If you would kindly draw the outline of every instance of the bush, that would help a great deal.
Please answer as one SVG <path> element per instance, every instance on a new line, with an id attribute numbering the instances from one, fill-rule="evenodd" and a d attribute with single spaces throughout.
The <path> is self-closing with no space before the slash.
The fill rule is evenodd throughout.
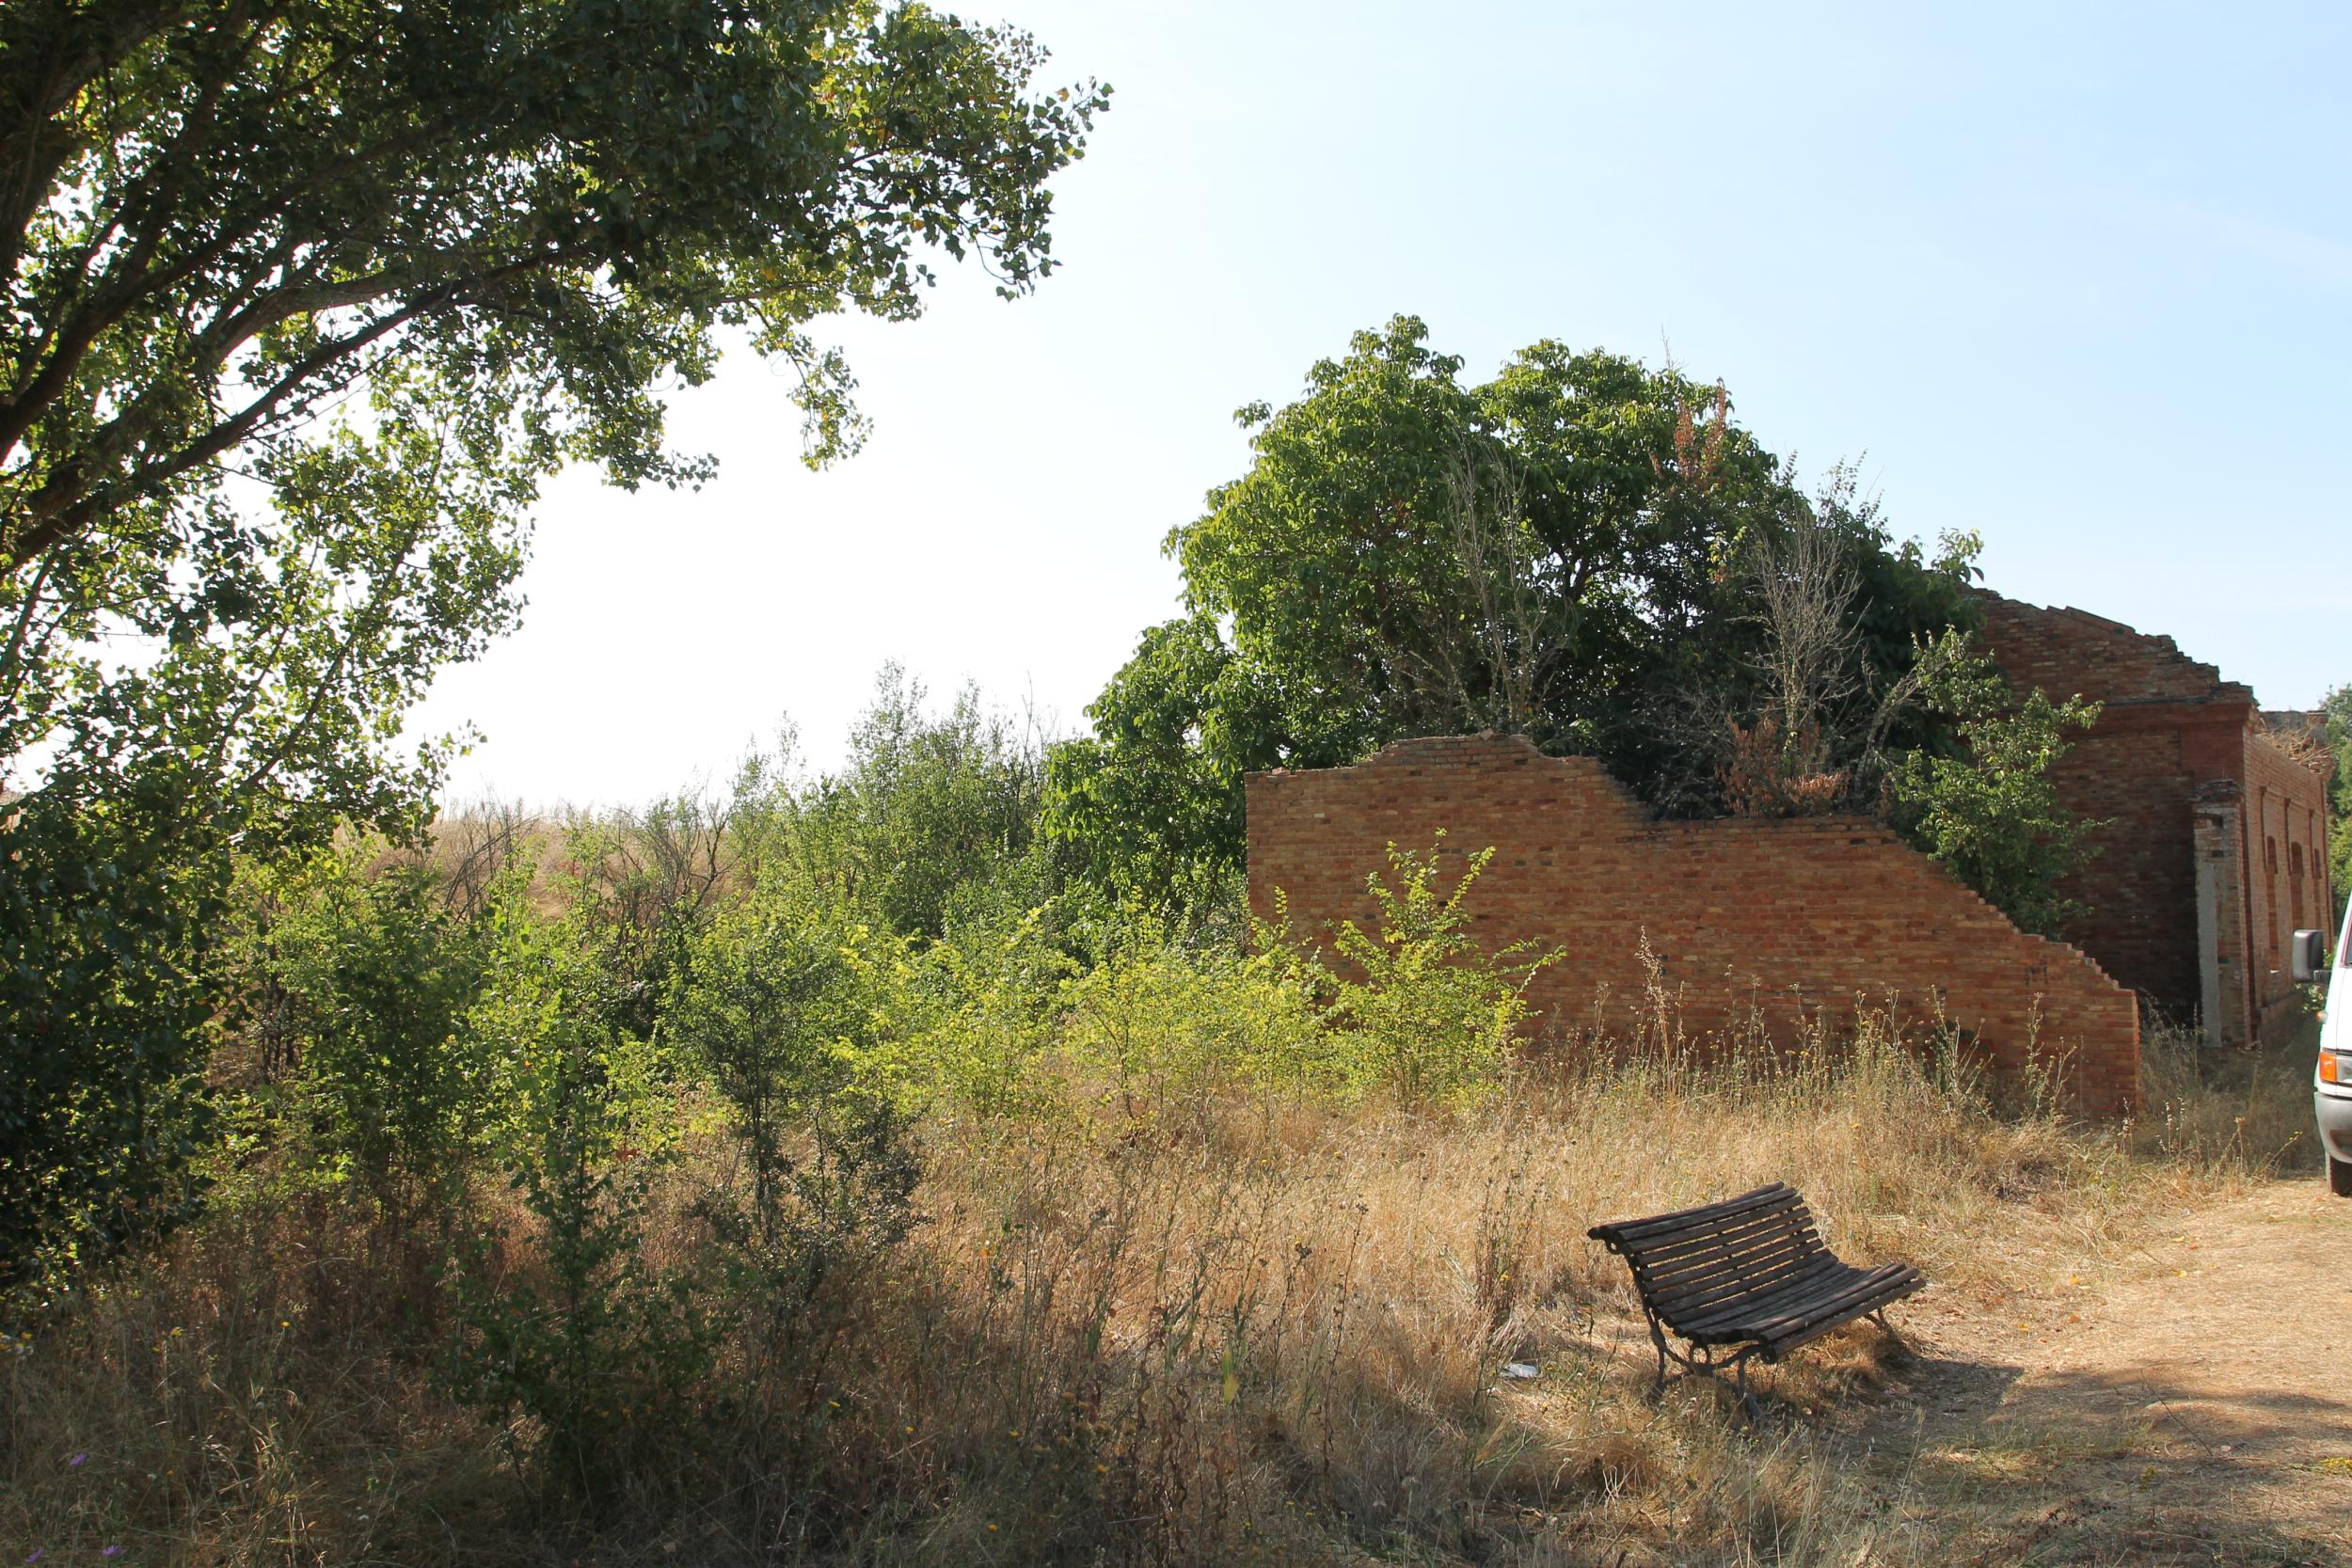
<path id="1" fill-rule="evenodd" d="M 1896 825 L 1915 845 L 1949 865 L 1956 875 L 2026 931 L 2053 935 L 2080 911 L 2057 890 L 2063 879 L 2095 851 L 2084 841 L 2100 824 L 2075 816 L 2061 805 L 2049 771 L 2067 750 L 2067 732 L 2087 730 L 2097 721 L 2098 705 L 2076 697 L 2058 705 L 2036 689 L 2017 698 L 1990 659 L 1973 653 L 1940 659 L 1924 695 L 1928 704 L 1954 719 L 1961 748 L 1956 755 L 1917 750 L 1898 757 L 1888 778 Z"/>
<path id="2" fill-rule="evenodd" d="M 904 941 L 882 935 L 799 890 L 771 885 L 757 889 L 720 913 L 693 942 L 661 1019 L 664 1041 L 707 1073 L 732 1111 L 732 1131 L 751 1177 L 747 1208 L 707 1207 L 759 1275 L 758 1291 L 776 1322 L 807 1306 L 830 1267 L 847 1255 L 893 1243 L 904 1234 L 916 1166 L 904 1145 L 902 1116 L 890 1098 L 882 1046 L 906 1027 Z"/>
<path id="3" fill-rule="evenodd" d="M 1024 908 L 1004 905 L 977 909 L 952 923 L 907 971 L 906 1031 L 885 1048 L 886 1072 L 899 1100 L 910 1107 L 949 1106 L 986 1119 L 1043 1111 L 1059 1103 L 1061 1086 L 1046 1069 L 1057 1033 L 1061 985 L 1082 967 L 1065 946 L 1059 909 L 1049 903 Z"/>
<path id="4" fill-rule="evenodd" d="M 625 1025 L 642 1035 L 652 1031 L 659 1005 L 684 960 L 684 949 L 730 892 L 746 798 L 760 785 L 750 765 L 731 798 L 690 789 L 641 810 L 602 815 L 575 814 L 565 824 L 561 888 L 569 917 L 581 923 L 613 965 Z"/>
<path id="5" fill-rule="evenodd" d="M 239 894 L 249 914 L 232 945 L 230 973 L 247 1041 L 259 1047 L 256 1073 L 303 1117 L 310 1153 L 333 1180 L 352 1179 L 395 1218 L 416 1211 L 440 1210 L 458 1194 L 488 1114 L 491 1069 L 465 1023 L 485 981 L 489 956 L 485 929 L 448 909 L 437 879 L 424 866 L 402 863 L 369 870 L 379 846 L 364 845 L 278 868 L 249 867 Z"/>
<path id="6" fill-rule="evenodd" d="M 544 1482 L 594 1503 L 608 1502 L 614 1479 L 677 1478 L 688 1470 L 691 1401 L 708 1367 L 715 1331 L 698 1301 L 698 1272 L 657 1267 L 643 1240 L 658 1171 L 674 1152 L 674 1126 L 657 1091 L 660 1076 L 650 1050 L 615 1025 L 622 1000 L 612 959 L 575 925 L 539 920 L 517 899 L 496 911 L 487 986 L 465 1025 L 495 1068 L 501 1117 L 486 1129 L 490 1152 L 534 1223 L 527 1235 L 479 1219 L 457 1251 L 449 1281 L 467 1330 L 447 1358 L 455 1393 L 502 1426 L 517 1409 L 532 1420 L 522 1457 Z"/>
<path id="7" fill-rule="evenodd" d="M 875 697 L 852 729 L 849 766 L 788 801 L 793 846 L 810 879 L 848 898 L 893 931 L 928 938 L 942 934 L 960 897 L 1009 872 L 1020 874 L 1035 834 L 1043 784 L 1042 747 L 1036 731 L 985 706 L 976 688 L 964 687 L 943 714 L 929 711 L 925 688 L 892 664 L 878 676 Z"/>
<path id="8" fill-rule="evenodd" d="M 217 1123 L 215 1098 L 205 1081 L 212 1006 L 204 983 L 208 935 L 226 901 L 229 859 L 213 826 L 185 817 L 168 782 L 145 781 L 112 801 L 76 800 L 57 788 L 22 796 L 0 811 L 0 1038 L 8 1042 L 8 1069 L 0 1073 L 0 1293 L 55 1298 L 97 1265 L 164 1235 L 195 1213 L 203 1190 L 202 1161 Z"/>
<path id="9" fill-rule="evenodd" d="M 1194 949 L 1138 921 L 1099 963 L 1066 982 L 1059 1046 L 1075 1070 L 1131 1123 L 1184 1116 L 1205 1134 L 1220 1099 L 1234 1090 L 1278 1099 L 1327 1099 L 1346 1094 L 1352 1086 L 1333 1040 L 1324 1030 L 1313 991 L 1314 969 L 1277 943 L 1248 953 L 1223 943 Z"/>
<path id="10" fill-rule="evenodd" d="M 1438 891 L 1443 832 L 1427 856 L 1388 846 L 1393 887 L 1375 873 L 1367 885 L 1380 911 L 1376 930 L 1369 933 L 1351 921 L 1342 923 L 1334 937 L 1335 955 L 1357 974 L 1343 973 L 1333 983 L 1331 1015 L 1339 1032 L 1335 1049 L 1359 1087 L 1383 1091 L 1406 1107 L 1461 1102 L 1494 1085 L 1506 1070 L 1518 1028 L 1528 1016 L 1524 988 L 1556 955 L 1534 955 L 1532 943 L 1517 943 L 1489 956 L 1468 934 L 1462 903 L 1494 853 L 1491 847 L 1473 855 L 1448 895 Z"/>

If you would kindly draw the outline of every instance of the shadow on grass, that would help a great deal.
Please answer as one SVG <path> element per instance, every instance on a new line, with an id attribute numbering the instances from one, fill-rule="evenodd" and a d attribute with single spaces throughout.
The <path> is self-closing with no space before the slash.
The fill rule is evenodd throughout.
<path id="1" fill-rule="evenodd" d="M 1960 1564 L 2218 1564 L 2228 1568 L 2282 1568 L 2352 1561 L 2352 1478 L 2310 1462 L 2310 1443 L 2327 1433 L 2352 1434 L 2352 1397 L 2220 1390 L 2172 1371 L 2160 1378 L 2137 1368 L 2043 1374 L 2022 1384 L 2018 1367 L 1970 1358 L 1921 1355 L 1869 1418 L 1839 1442 L 1851 1464 L 1871 1473 L 1899 1513 L 1947 1542 L 1947 1561 Z M 2341 1492 L 2340 1507 L 2312 1507 L 2312 1488 Z"/>

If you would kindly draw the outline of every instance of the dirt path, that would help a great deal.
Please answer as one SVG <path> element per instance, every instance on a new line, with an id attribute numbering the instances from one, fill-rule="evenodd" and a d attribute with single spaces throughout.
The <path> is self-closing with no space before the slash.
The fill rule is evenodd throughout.
<path id="1" fill-rule="evenodd" d="M 2269 1184 L 2249 1197 L 2193 1213 L 2104 1275 L 2035 1294 L 1941 1303 L 1931 1291 L 1899 1314 L 1916 1355 L 1856 1441 L 1860 1458 L 1911 1524 L 1954 1541 L 1953 1565 L 2104 1563 L 2352 1564 L 2352 1202 L 2331 1199 L 2316 1179 Z"/>

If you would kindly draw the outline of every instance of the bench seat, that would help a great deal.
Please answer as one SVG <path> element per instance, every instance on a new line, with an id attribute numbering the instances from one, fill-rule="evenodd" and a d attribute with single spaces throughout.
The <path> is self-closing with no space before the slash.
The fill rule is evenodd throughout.
<path id="1" fill-rule="evenodd" d="M 1746 1365 L 1751 1356 L 1775 1363 L 1786 1353 L 1914 1293 L 1928 1284 L 1924 1273 L 1902 1262 L 1864 1269 L 1844 1263 L 1829 1251 L 1801 1196 L 1786 1183 L 1774 1183 L 1718 1203 L 1594 1227 L 1588 1233 L 1629 1262 L 1659 1356 L 1658 1389 L 1667 1383 L 1669 1357 L 1687 1370 L 1676 1376 L 1736 1370 L 1743 1406 L 1753 1418 L 1759 1409 L 1746 1386 Z M 1672 1349 L 1666 1339 L 1669 1331 L 1692 1347 L 1689 1356 Z"/>

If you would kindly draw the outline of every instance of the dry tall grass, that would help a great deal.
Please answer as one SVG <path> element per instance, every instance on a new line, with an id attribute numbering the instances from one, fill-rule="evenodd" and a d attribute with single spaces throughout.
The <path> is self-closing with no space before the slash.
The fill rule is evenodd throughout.
<path id="1" fill-rule="evenodd" d="M 1896 1350 L 1872 1329 L 1848 1333 L 1758 1378 L 1774 1418 L 1753 1431 L 1704 1386 L 1649 1400 L 1650 1352 L 1620 1267 L 1582 1237 L 1587 1226 L 1786 1179 L 1802 1188 L 1849 1259 L 1916 1260 L 1949 1302 L 1973 1303 L 2133 1244 L 2178 1204 L 2221 1196 L 2295 1158 L 2308 1110 L 2290 1064 L 2249 1060 L 2218 1081 L 2170 1037 L 2152 1041 L 2148 1107 L 2129 1128 L 2081 1127 L 2048 1110 L 2005 1111 L 1868 1025 L 1850 1050 L 1702 1063 L 1690 1056 L 1533 1066 L 1481 1108 L 1432 1117 L 1231 1101 L 1213 1119 L 934 1122 L 926 1132 L 925 1222 L 895 1255 L 832 1282 L 802 1345 L 739 1403 L 703 1412 L 698 1438 L 586 1509 L 526 1494 L 503 1438 L 438 1392 L 431 1369 L 446 1323 L 395 1260 L 415 1251 L 316 1194 L 243 1203 L 14 1345 L 0 1374 L 0 1542 L 46 1564 L 128 1560 L 196 1564 L 1288 1562 L 1844 1563 L 1891 1504 L 1852 1479 L 1824 1410 L 1860 1398 Z M 1870 1561 L 1939 1561 L 1936 1541 L 1903 1536 Z M 660 1245 L 696 1245 L 681 1191 Z M 1504 1362 L 1537 1363 L 1535 1381 L 1502 1381 Z"/>

